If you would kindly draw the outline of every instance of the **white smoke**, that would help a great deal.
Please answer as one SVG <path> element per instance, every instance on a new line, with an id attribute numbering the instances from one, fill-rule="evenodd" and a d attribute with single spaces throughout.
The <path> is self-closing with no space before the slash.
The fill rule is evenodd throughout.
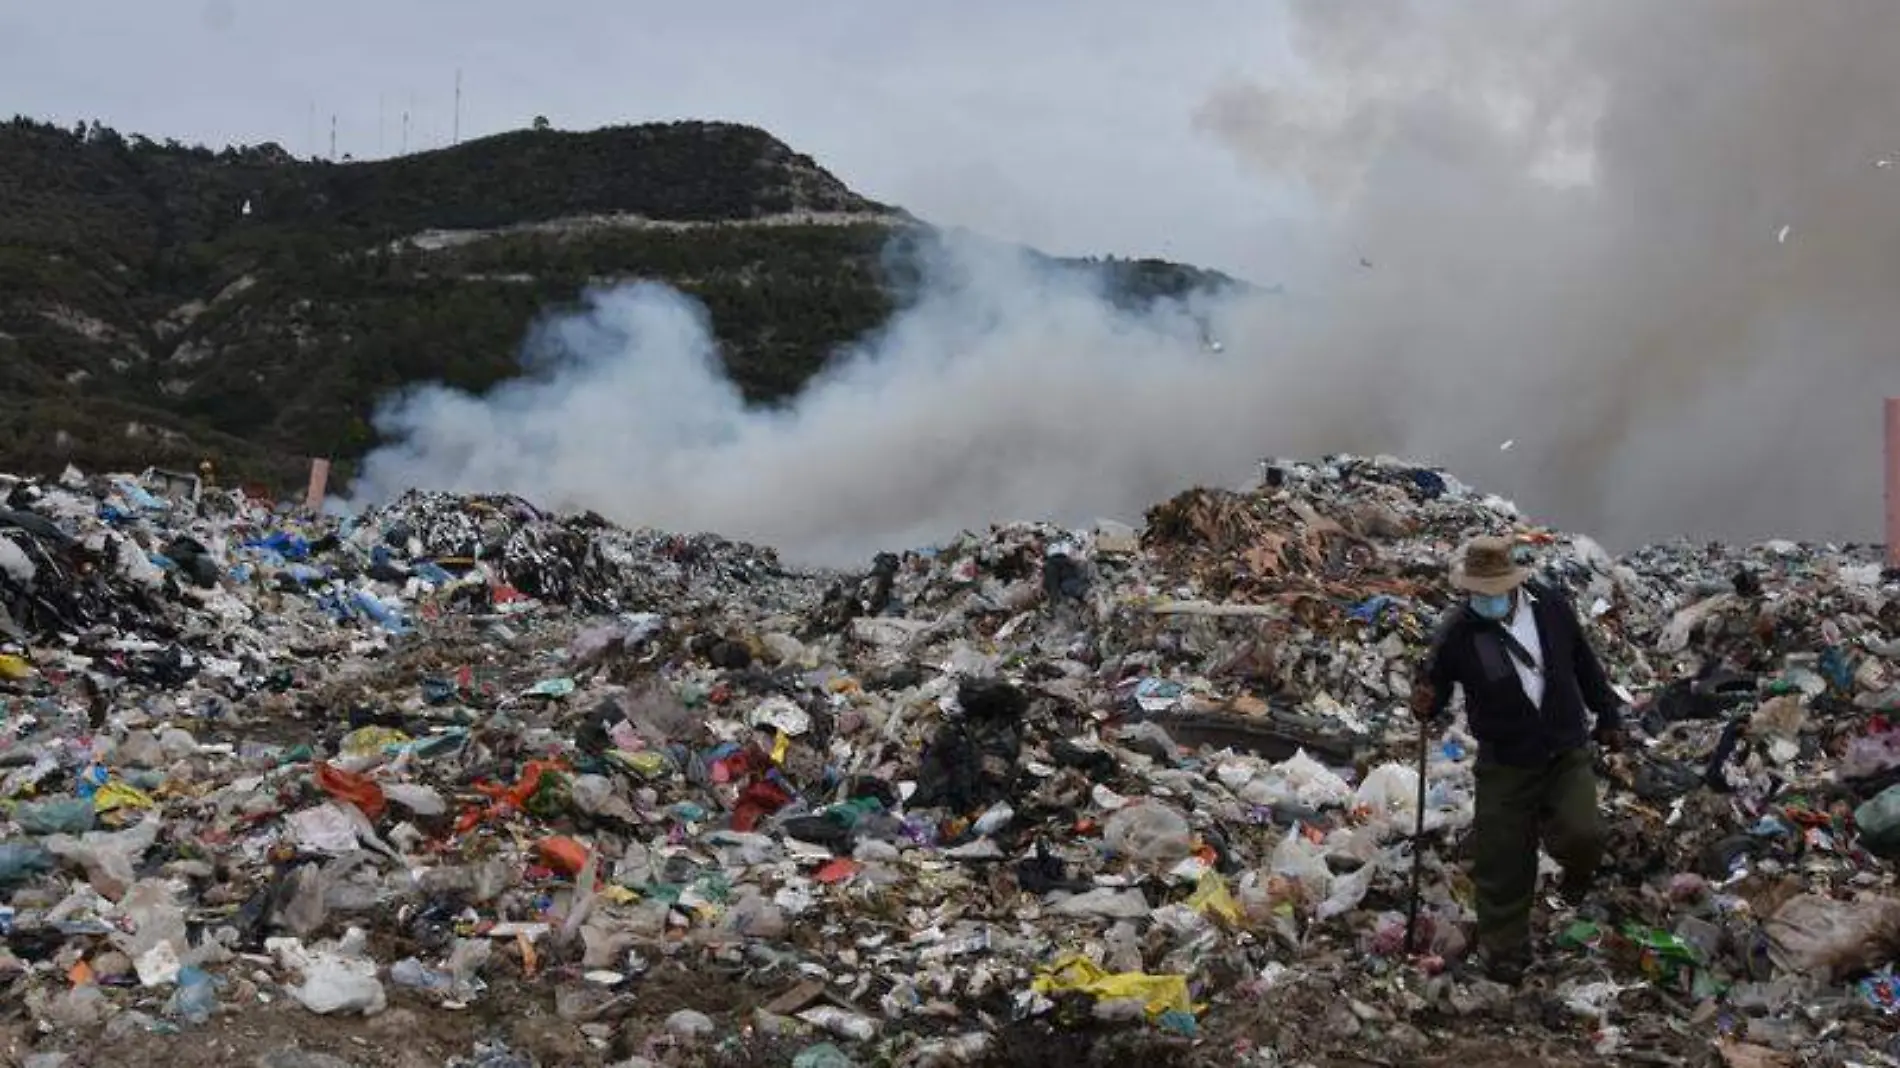
<path id="1" fill-rule="evenodd" d="M 755 537 L 808 561 L 844 563 L 998 519 L 1127 516 L 1195 481 L 1243 478 L 1257 456 L 1389 451 L 1442 463 L 1552 519 L 1622 544 L 1672 536 L 1873 538 L 1879 509 L 1878 396 L 1900 390 L 1893 353 L 1900 326 L 1900 100 L 1900 4 L 1882 0 L 1796 5 L 1776 0 L 1509 0 L 1474 6 L 1419 0 L 1294 0 L 1296 71 L 1224 87 L 1194 118 L 1268 179 L 1310 191 L 1313 215 L 1288 254 L 1290 291 L 1200 308 L 1225 350 L 1215 355 L 1183 308 L 1120 312 L 1076 276 L 977 243 L 952 240 L 930 251 L 922 297 L 779 410 L 748 410 L 722 375 L 701 310 L 669 291 L 649 285 L 592 294 L 585 313 L 549 321 L 529 350 L 561 352 L 481 399 L 435 388 L 401 398 L 378 421 L 390 445 L 367 458 L 357 493 L 371 499 L 414 486 L 518 492 L 549 505 L 592 508 L 623 522 Z"/>
<path id="2" fill-rule="evenodd" d="M 1318 194 L 1313 293 L 1325 304 L 1320 333 L 1282 340 L 1297 353 L 1289 362 L 1403 366 L 1408 392 L 1378 399 L 1394 433 L 1375 444 L 1440 460 L 1561 522 L 1625 543 L 1676 536 L 1875 539 L 1880 511 L 1879 396 L 1899 391 L 1900 175 L 1900 126 L 1887 103 L 1900 93 L 1890 42 L 1900 38 L 1900 3 L 1866 0 L 1795 6 L 1771 0 L 1514 0 L 1472 5 L 1423 0 L 1291 0 L 1292 43 L 1303 65 L 1287 78 L 1231 84 L 1208 100 L 1196 120 L 1270 180 L 1294 180 Z"/>
<path id="3" fill-rule="evenodd" d="M 1180 303 L 1139 314 L 1117 309 L 1085 274 L 973 239 L 951 237 L 920 248 L 925 282 L 918 299 L 877 334 L 844 353 L 785 409 L 749 409 L 724 375 L 703 308 L 665 286 L 641 284 L 591 292 L 584 311 L 547 320 L 529 341 L 529 374 L 478 397 L 437 386 L 409 393 L 382 409 L 376 425 L 394 443 L 368 456 L 353 491 L 362 501 L 385 498 L 409 487 L 515 492 L 556 508 L 592 508 L 621 522 L 760 539 L 807 563 L 858 563 L 880 548 L 926 545 L 965 526 L 998 519 L 1056 517 L 1072 521 L 1137 512 L 1188 478 L 1245 475 L 1248 436 L 1208 424 L 1209 405 L 1232 409 L 1220 396 L 1244 370 L 1206 344 L 1203 323 Z"/>

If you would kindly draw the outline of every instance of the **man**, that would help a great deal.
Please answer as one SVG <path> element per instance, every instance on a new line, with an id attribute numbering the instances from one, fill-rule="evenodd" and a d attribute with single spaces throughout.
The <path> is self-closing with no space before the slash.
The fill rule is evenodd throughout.
<path id="1" fill-rule="evenodd" d="M 1463 689 L 1468 727 L 1478 742 L 1473 856 L 1480 949 L 1491 977 L 1510 983 L 1520 981 L 1530 958 L 1530 913 L 1535 895 L 1539 842 L 1564 868 L 1560 892 L 1573 905 L 1581 902 L 1591 883 L 1604 845 L 1590 739 L 1611 750 L 1621 747 L 1620 703 L 1567 600 L 1554 588 L 1530 581 L 1530 571 L 1517 562 L 1510 539 L 1485 537 L 1471 540 L 1452 569 L 1450 582 L 1466 596 L 1443 620 L 1413 691 L 1413 709 L 1423 725 L 1443 728 L 1454 687 Z M 1594 733 L 1586 723 L 1586 709 L 1595 715 Z"/>

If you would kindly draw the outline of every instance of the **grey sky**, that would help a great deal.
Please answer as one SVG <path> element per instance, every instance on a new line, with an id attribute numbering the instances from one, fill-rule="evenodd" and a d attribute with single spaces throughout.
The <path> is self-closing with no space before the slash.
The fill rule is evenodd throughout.
<path id="1" fill-rule="evenodd" d="M 1244 169 L 1234 153 L 1194 128 L 1193 114 L 1224 79 L 1268 76 L 1285 52 L 1277 4 L 1213 0 L 1179 8 L 1146 0 L 920 3 L 827 0 L 809 4 L 730 0 L 690 4 L 619 0 L 339 0 L 319 5 L 302 0 L 23 0 L 0 6 L 0 99 L 5 109 L 62 121 L 97 119 L 124 131 L 210 144 L 275 140 L 300 155 L 327 150 L 329 114 L 337 114 L 339 151 L 365 157 L 398 150 L 403 109 L 413 106 L 410 145 L 440 144 L 451 135 L 454 71 L 464 70 L 463 137 L 523 126 L 540 113 L 566 129 L 671 118 L 718 118 L 757 123 L 821 161 L 857 189 L 930 218 L 1065 253 L 1163 254 L 1275 281 L 1291 197 Z"/>

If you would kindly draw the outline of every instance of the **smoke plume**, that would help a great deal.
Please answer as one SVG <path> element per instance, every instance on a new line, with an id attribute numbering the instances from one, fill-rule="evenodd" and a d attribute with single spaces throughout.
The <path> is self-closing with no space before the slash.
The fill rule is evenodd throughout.
<path id="1" fill-rule="evenodd" d="M 1900 5 L 1867 0 L 1796 6 L 1769 0 L 1431 2 L 1293 0 L 1292 42 L 1303 67 L 1275 84 L 1230 84 L 1196 118 L 1266 176 L 1297 179 L 1313 192 L 1335 269 L 1318 273 L 1321 333 L 1293 339 L 1296 366 L 1347 362 L 1364 370 L 1368 388 L 1340 418 L 1374 409 L 1385 422 L 1368 445 L 1433 457 L 1555 519 L 1623 542 L 1674 537 L 1875 539 L 1880 509 L 1879 396 L 1900 387 L 1900 128 L 1886 104 L 1900 89 L 1889 43 L 1900 33 Z"/>
<path id="2" fill-rule="evenodd" d="M 1312 209 L 1285 260 L 1287 292 L 1138 314 L 1117 309 L 1082 278 L 981 243 L 948 239 L 926 251 L 922 295 L 780 410 L 749 410 L 724 377 L 701 309 L 667 289 L 646 284 L 590 294 L 585 311 L 546 322 L 530 340 L 524 377 L 478 398 L 434 387 L 396 399 L 379 416 L 389 446 L 369 456 L 356 492 L 369 500 L 412 486 L 520 492 L 547 505 L 593 508 L 624 522 L 758 538 L 808 562 L 845 563 L 998 519 L 1126 516 L 1194 481 L 1244 478 L 1254 457 L 1348 450 L 1416 455 L 1515 498 L 1541 517 L 1624 544 L 1673 537 L 1873 539 L 1879 526 L 1879 396 L 1897 390 L 1900 296 L 1900 96 L 1900 4 L 1879 0 L 1800 5 L 1771 0 L 1448 3 L 1441 0 L 1293 0 L 1294 69 L 1222 86 L 1192 119 L 1270 180 L 1300 190 Z M 1210 352 L 1200 321 L 1224 347 Z"/>
<path id="3" fill-rule="evenodd" d="M 382 409 L 377 426 L 395 443 L 369 455 L 354 491 L 360 499 L 381 499 L 410 486 L 517 492 L 550 507 L 589 507 L 624 522 L 678 530 L 710 530 L 773 544 L 805 563 L 858 564 L 879 548 L 920 546 L 988 520 L 1052 516 L 1073 520 L 1137 511 L 1188 477 L 1232 478 L 1245 444 L 1205 421 L 1206 405 L 1247 370 L 1206 345 L 1202 319 L 1178 302 L 1142 314 L 1116 309 L 1091 276 L 972 238 L 942 237 L 908 251 L 924 277 L 920 292 L 882 331 L 836 358 L 787 408 L 749 409 L 723 372 L 703 308 L 665 286 L 637 284 L 589 293 L 583 311 L 545 321 L 526 345 L 528 374 L 479 398 L 437 386 L 410 393 Z"/>

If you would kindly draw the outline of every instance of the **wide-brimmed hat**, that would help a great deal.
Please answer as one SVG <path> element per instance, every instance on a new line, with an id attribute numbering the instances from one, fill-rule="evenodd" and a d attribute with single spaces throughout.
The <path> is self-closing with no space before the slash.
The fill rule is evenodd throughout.
<path id="1" fill-rule="evenodd" d="M 1477 594 L 1493 596 L 1509 593 L 1530 579 L 1531 571 L 1515 562 L 1513 540 L 1502 537 L 1479 537 L 1473 539 L 1462 548 L 1451 570 L 1451 583 L 1456 588 Z"/>

